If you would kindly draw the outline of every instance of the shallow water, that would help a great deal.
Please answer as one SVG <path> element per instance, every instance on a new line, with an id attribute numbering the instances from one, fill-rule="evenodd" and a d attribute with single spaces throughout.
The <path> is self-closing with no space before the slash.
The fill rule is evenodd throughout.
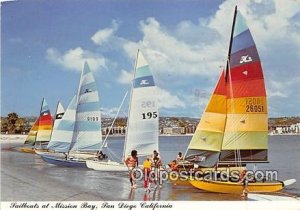
<path id="1" fill-rule="evenodd" d="M 17 150 L 21 143 L 12 144 L 2 143 L 1 162 L 1 181 L 2 201 L 23 200 L 35 200 L 39 201 L 44 200 L 241 200 L 240 195 L 230 195 L 204 192 L 192 187 L 175 186 L 171 183 L 165 182 L 161 189 L 154 190 L 149 194 L 145 194 L 143 189 L 142 182 L 138 182 L 138 188 L 134 190 L 130 190 L 127 173 L 121 173 L 101 172 L 87 169 L 69 168 L 59 167 L 45 163 L 38 155 L 22 153 Z M 299 181 L 286 189 L 284 193 L 300 194 L 300 165 L 299 161 L 300 157 L 300 136 L 270 136 L 269 164 L 260 164 L 258 169 L 274 169 L 278 170 L 280 180 L 295 178 Z M 179 151 L 184 153 L 190 140 L 191 136 L 162 136 L 159 143 L 160 149 L 160 154 L 164 162 L 167 163 L 174 159 Z M 108 146 L 118 157 L 122 154 L 124 139 L 123 137 L 114 137 L 109 139 Z"/>

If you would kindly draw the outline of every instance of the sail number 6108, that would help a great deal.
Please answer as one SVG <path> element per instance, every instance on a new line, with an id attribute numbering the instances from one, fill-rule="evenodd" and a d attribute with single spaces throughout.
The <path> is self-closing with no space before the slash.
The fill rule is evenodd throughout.
<path id="1" fill-rule="evenodd" d="M 157 118 L 158 117 L 157 112 L 148 112 L 146 113 L 142 113 L 142 119 L 146 119 Z"/>

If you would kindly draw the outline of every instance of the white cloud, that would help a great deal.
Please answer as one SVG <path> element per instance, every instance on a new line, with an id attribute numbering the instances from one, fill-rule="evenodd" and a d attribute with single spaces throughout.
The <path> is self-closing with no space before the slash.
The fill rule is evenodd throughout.
<path id="1" fill-rule="evenodd" d="M 173 108 L 185 108 L 186 106 L 184 102 L 177 97 L 179 96 L 173 95 L 169 92 L 168 91 L 158 87 L 158 92 L 157 90 L 159 97 L 158 99 L 159 103 L 159 108 L 164 108 L 168 109 Z"/>
<path id="2" fill-rule="evenodd" d="M 121 70 L 121 72 L 119 78 L 116 80 L 121 84 L 130 84 L 132 83 L 133 75 L 133 74 L 125 70 Z"/>
<path id="3" fill-rule="evenodd" d="M 196 75 L 203 75 L 207 77 L 212 75 L 216 75 L 219 71 L 219 67 L 222 62 L 222 57 L 225 58 L 220 52 L 221 47 L 219 42 L 215 42 L 211 45 L 196 44 L 196 45 L 183 40 L 184 35 L 184 31 L 187 27 L 191 29 L 198 27 L 196 26 L 191 27 L 191 23 L 186 22 L 181 24 L 180 22 L 175 34 L 180 34 L 180 38 L 175 37 L 172 32 L 165 30 L 155 18 L 149 18 L 145 21 L 140 21 L 140 29 L 143 34 L 142 40 L 138 42 L 131 42 L 133 41 L 124 42 L 123 48 L 127 55 L 132 58 L 137 49 L 140 48 L 146 57 L 154 72 L 159 73 L 162 75 L 172 74 L 189 76 Z M 188 40 L 188 36 L 184 39 Z"/>
<path id="4" fill-rule="evenodd" d="M 114 34 L 117 30 L 119 26 L 119 25 L 114 19 L 112 22 L 112 26 L 109 28 L 101 29 L 96 32 L 91 38 L 91 39 L 95 44 L 100 46 L 104 43 L 109 41 L 110 39 Z"/>
<path id="5" fill-rule="evenodd" d="M 106 108 L 108 107 L 101 107 L 101 113 L 102 117 L 110 117 L 114 118 L 116 115 L 118 111 L 118 107 Z"/>
<path id="6" fill-rule="evenodd" d="M 87 50 L 84 50 L 80 47 L 76 47 L 78 48 L 71 49 L 64 53 L 63 54 L 56 49 L 52 48 L 47 49 L 46 54 L 46 58 L 54 63 L 58 64 L 62 66 L 67 69 L 81 71 L 83 67 L 84 62 L 87 61 L 92 71 L 93 70 L 97 70 L 101 68 L 106 68 L 106 61 L 104 57 L 100 55 L 91 52 Z"/>

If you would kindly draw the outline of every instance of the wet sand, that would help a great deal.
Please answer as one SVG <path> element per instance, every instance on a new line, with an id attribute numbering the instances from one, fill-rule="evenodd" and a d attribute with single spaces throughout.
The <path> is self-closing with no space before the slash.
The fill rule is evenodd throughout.
<path id="1" fill-rule="evenodd" d="M 208 201 L 213 200 L 242 200 L 239 195 L 222 194 L 205 192 L 192 187 L 176 186 L 166 181 L 161 189 L 153 190 L 148 194 L 144 193 L 143 183 L 139 181 L 137 189 L 131 190 L 129 184 L 127 173 L 121 172 L 117 173 L 109 172 L 103 172 L 87 169 L 72 168 L 60 167 L 46 163 L 37 154 L 22 153 L 19 150 L 25 140 L 21 138 L 1 140 L 1 201 L 65 201 L 78 201 L 129 200 L 136 200 L 140 201 L 147 200 L 157 200 L 172 201 L 176 200 L 185 201 L 191 200 L 195 201 L 202 200 Z"/>

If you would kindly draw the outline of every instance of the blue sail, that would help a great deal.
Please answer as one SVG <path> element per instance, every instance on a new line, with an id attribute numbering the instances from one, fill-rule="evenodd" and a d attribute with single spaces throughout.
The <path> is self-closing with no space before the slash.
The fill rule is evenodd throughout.
<path id="1" fill-rule="evenodd" d="M 86 61 L 81 75 L 79 87 L 77 100 L 76 119 L 74 130 L 72 150 L 75 151 L 97 151 L 100 147 L 102 143 L 101 123 L 101 119 L 100 106 L 99 96 L 95 79 Z"/>
<path id="2" fill-rule="evenodd" d="M 50 141 L 48 145 L 48 150 L 53 150 L 57 152 L 68 152 L 70 148 L 71 143 L 72 143 L 74 127 L 75 125 L 76 107 L 76 97 L 75 95 L 69 104 L 64 114 L 61 119 L 57 122 L 55 124 L 52 133 Z"/>

